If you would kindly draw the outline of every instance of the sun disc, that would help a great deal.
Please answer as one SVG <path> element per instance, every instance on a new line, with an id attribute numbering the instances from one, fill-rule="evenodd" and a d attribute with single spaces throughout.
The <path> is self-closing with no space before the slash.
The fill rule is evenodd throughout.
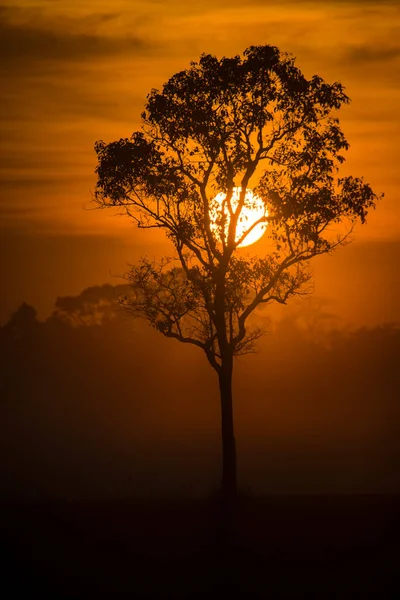
<path id="1" fill-rule="evenodd" d="M 249 189 L 246 190 L 244 205 L 241 210 L 236 227 L 236 234 L 235 241 L 240 240 L 245 233 L 252 227 L 252 225 L 261 219 L 268 216 L 268 212 L 264 203 L 260 197 L 256 195 Z M 226 197 L 225 192 L 219 192 L 212 201 L 210 206 L 211 228 L 214 235 L 220 239 L 220 225 L 218 224 L 223 213 L 226 217 L 225 228 L 225 236 L 228 236 L 229 222 L 229 213 L 227 207 L 223 207 L 223 203 Z M 267 226 L 267 222 L 263 221 L 254 226 L 245 237 L 238 247 L 244 247 L 252 244 L 258 241 L 264 234 Z M 241 189 L 240 187 L 235 187 L 232 194 L 231 205 L 234 212 L 237 210 Z"/>

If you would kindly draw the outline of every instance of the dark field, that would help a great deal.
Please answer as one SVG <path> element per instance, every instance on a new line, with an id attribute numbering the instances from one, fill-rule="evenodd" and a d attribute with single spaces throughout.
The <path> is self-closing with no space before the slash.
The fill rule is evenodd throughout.
<path id="1" fill-rule="evenodd" d="M 237 509 L 237 533 L 230 542 L 218 532 L 216 502 L 211 500 L 94 502 L 81 503 L 69 502 L 3 505 L 1 509 L 3 586 L 9 583 L 7 598 L 21 597 L 86 598 L 152 598 L 223 598 L 227 595 L 244 598 L 310 598 L 327 599 L 400 598 L 398 521 L 400 500 L 399 496 L 273 496 L 264 499 L 242 498 Z"/>
<path id="2" fill-rule="evenodd" d="M 304 330 L 293 317 L 281 322 L 275 334 L 265 337 L 265 347 L 248 362 L 239 360 L 235 394 L 240 483 L 254 491 L 254 495 L 241 496 L 236 515 L 236 535 L 229 540 L 220 533 L 216 499 L 155 500 L 163 496 L 200 496 L 219 484 L 220 420 L 217 384 L 206 364 L 187 351 L 136 323 L 131 328 L 121 315 L 111 318 L 115 288 L 105 286 L 86 289 L 79 297 L 57 299 L 58 311 L 44 323 L 37 321 L 35 310 L 24 303 L 0 331 L 0 453 L 2 565 L 0 598 L 85 598 L 278 598 L 400 600 L 398 516 L 400 507 L 398 391 L 400 384 L 400 328 L 391 325 L 349 332 L 322 328 L 321 340 L 314 335 L 314 321 L 324 323 L 324 313 L 298 314 Z M 36 499 L 49 498 L 97 498 L 97 502 L 71 501 L 43 502 Z M 141 495 L 149 500 L 103 501 L 102 497 L 129 498 Z"/>

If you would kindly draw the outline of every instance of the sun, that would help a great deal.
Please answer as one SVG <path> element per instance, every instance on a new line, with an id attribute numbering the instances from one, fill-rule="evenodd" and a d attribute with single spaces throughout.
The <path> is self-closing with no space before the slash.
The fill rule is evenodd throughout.
<path id="1" fill-rule="evenodd" d="M 256 195 L 248 188 L 245 195 L 245 201 L 239 217 L 236 229 L 236 236 L 235 241 L 238 241 L 249 229 L 252 225 L 261 219 L 268 216 L 268 211 L 264 203 L 260 197 Z M 222 210 L 227 217 L 225 227 L 225 236 L 228 232 L 229 222 L 229 215 L 227 207 L 223 207 L 223 202 L 227 195 L 223 192 L 221 192 L 214 197 L 210 204 L 211 230 L 216 237 L 220 238 L 218 220 L 221 218 Z M 264 235 L 267 225 L 267 220 L 259 223 L 248 233 L 244 239 L 237 247 L 244 247 L 255 243 Z M 236 211 L 241 190 L 241 187 L 234 187 L 231 202 L 232 210 Z"/>

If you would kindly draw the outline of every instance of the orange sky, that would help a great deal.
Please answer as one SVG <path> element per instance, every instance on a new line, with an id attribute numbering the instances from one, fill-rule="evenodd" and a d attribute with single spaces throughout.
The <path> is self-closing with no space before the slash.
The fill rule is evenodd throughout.
<path id="1" fill-rule="evenodd" d="M 400 287 L 397 267 L 400 245 L 399 161 L 400 49 L 400 6 L 396 0 L 377 3 L 363 0 L 306 2 L 250 0 L 246 2 L 209 0 L 197 3 L 180 0 L 56 0 L 3 0 L 0 10 L 1 77 L 0 146 L 1 191 L 0 198 L 1 270 L 7 285 L 0 312 L 0 322 L 24 298 L 46 313 L 57 295 L 77 293 L 86 286 L 111 280 L 110 273 L 118 274 L 142 253 L 163 252 L 166 247 L 158 233 L 138 232 L 127 219 L 113 217 L 111 212 L 88 210 L 95 179 L 94 141 L 101 139 L 108 141 L 125 137 L 137 129 L 147 93 L 205 52 L 229 56 L 240 53 L 250 45 L 270 43 L 297 56 L 297 63 L 307 76 L 317 73 L 329 82 L 340 79 L 353 103 L 343 108 L 339 119 L 351 146 L 342 174 L 363 175 L 377 193 L 385 192 L 385 199 L 368 220 L 368 224 L 355 232 L 358 248 L 342 249 L 336 259 L 330 258 L 329 267 L 317 269 L 317 291 L 323 295 L 334 295 L 346 318 L 360 313 L 363 295 L 368 297 L 370 312 L 364 307 L 365 321 L 394 319 Z M 349 288 L 343 284 L 359 276 L 357 301 L 350 310 L 343 298 Z"/>

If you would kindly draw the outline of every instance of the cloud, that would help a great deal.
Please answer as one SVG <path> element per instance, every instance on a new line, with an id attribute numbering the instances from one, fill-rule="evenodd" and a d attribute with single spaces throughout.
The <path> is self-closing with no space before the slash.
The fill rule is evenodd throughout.
<path id="1" fill-rule="evenodd" d="M 26 219 L 29 215 L 36 214 L 40 213 L 40 207 L 31 205 L 27 206 L 13 206 L 9 205 L 3 206 L 0 203 L 0 215 L 1 219 L 14 218 L 22 219 Z"/>
<path id="2" fill-rule="evenodd" d="M 60 18 L 48 20 L 40 10 L 3 8 L 0 11 L 0 50 L 2 57 L 3 69 L 5 63 L 26 60 L 30 62 L 37 60 L 46 60 L 66 62 L 85 60 L 128 51 L 145 52 L 151 50 L 152 44 L 136 34 L 119 36 L 106 34 L 101 31 L 101 26 L 118 17 L 118 13 L 110 13 L 91 15 L 85 19 Z"/>
<path id="3" fill-rule="evenodd" d="M 67 173 L 59 174 L 54 174 L 50 172 L 48 176 L 39 175 L 35 173 L 31 174 L 26 174 L 21 170 L 15 169 L 9 171 L 10 175 L 2 176 L 2 188 L 5 192 L 9 192 L 13 190 L 18 190 L 22 192 L 24 190 L 29 189 L 30 193 L 37 190 L 43 191 L 43 188 L 55 188 L 57 184 L 62 186 L 64 190 L 66 189 L 70 190 L 79 180 L 87 182 L 87 176 L 76 174 L 74 171 L 73 175 Z"/>
<path id="4" fill-rule="evenodd" d="M 396 60 L 400 57 L 400 46 L 389 46 L 381 45 L 377 42 L 366 45 L 363 44 L 355 46 L 348 47 L 344 53 L 344 59 L 351 62 L 353 65 L 368 64 L 379 62 L 390 62 Z"/>

